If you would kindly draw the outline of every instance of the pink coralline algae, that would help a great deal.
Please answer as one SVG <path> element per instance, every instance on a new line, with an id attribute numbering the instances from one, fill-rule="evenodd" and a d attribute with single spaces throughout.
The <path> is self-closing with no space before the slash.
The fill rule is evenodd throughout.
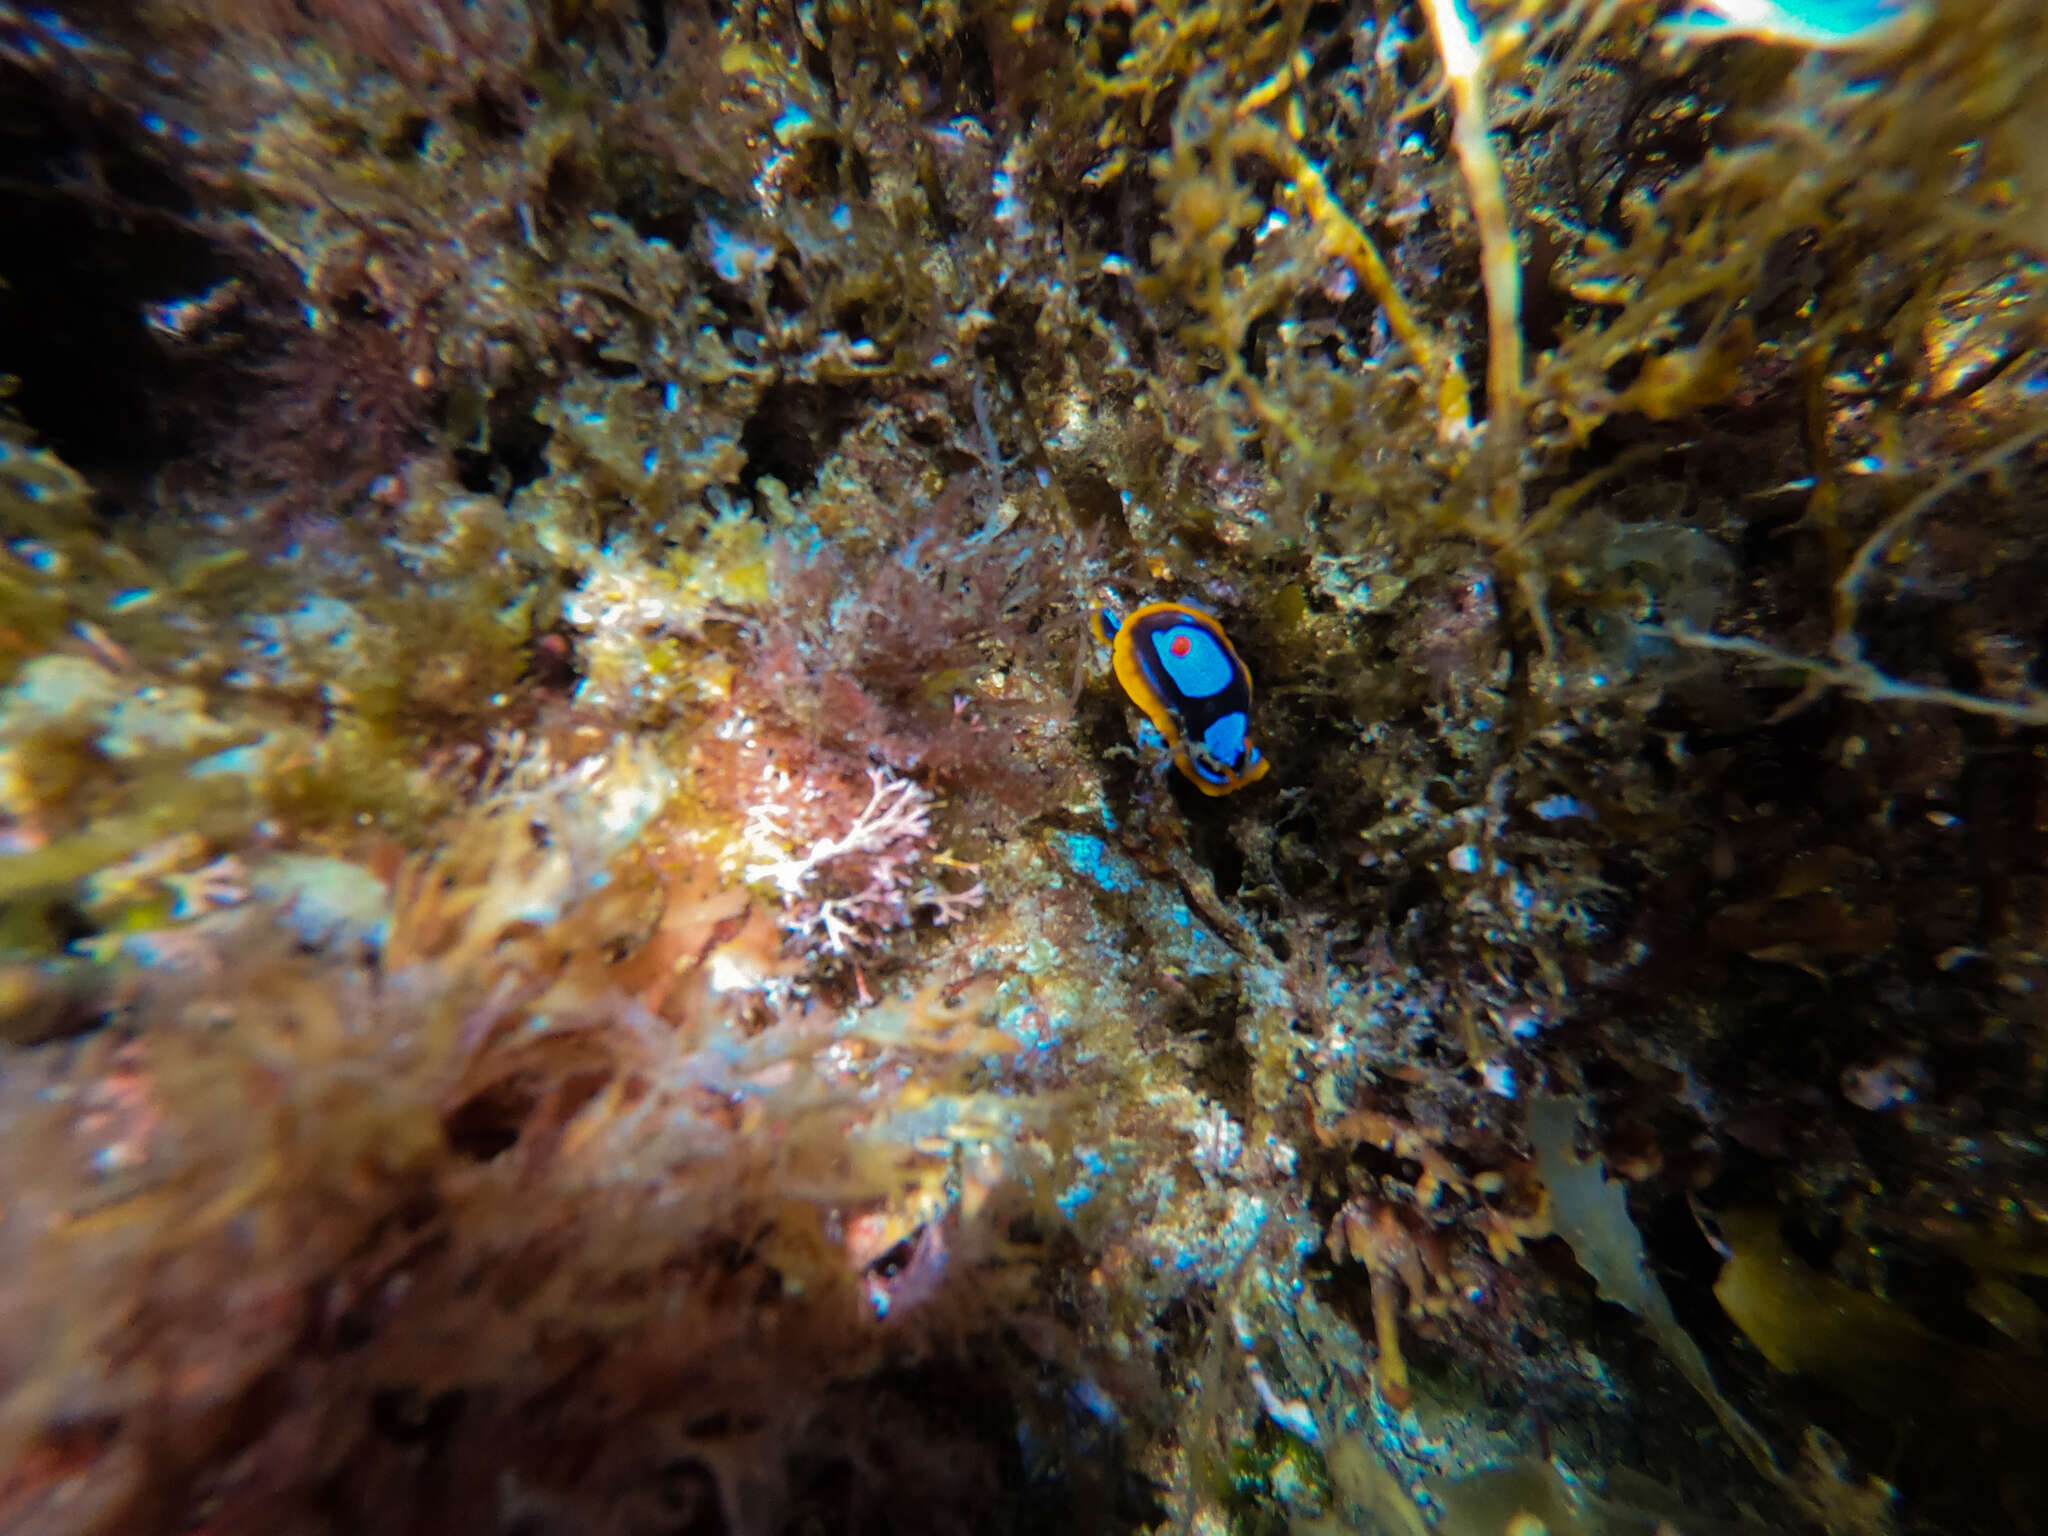
<path id="1" fill-rule="evenodd" d="M 983 902 L 986 892 L 979 879 L 966 888 L 948 889 L 927 873 L 927 866 L 949 867 L 972 877 L 978 870 L 933 849 L 930 820 L 932 796 L 924 787 L 881 766 L 868 769 L 869 796 L 837 833 L 821 830 L 820 806 L 831 792 L 817 777 L 801 777 L 771 765 L 764 770 L 757 798 L 748 809 L 744 843 L 758 858 L 743 870 L 747 882 L 771 884 L 781 901 L 785 926 L 835 956 L 878 945 L 889 932 L 909 926 L 917 912 L 928 912 L 939 926 L 956 922 Z"/>

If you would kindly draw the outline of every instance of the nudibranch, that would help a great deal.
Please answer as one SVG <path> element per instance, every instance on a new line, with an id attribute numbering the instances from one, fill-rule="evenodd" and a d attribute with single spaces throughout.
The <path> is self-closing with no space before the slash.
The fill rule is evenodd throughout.
<path id="1" fill-rule="evenodd" d="M 1114 672 L 1125 691 L 1163 737 L 1179 770 L 1205 794 L 1219 797 L 1254 783 L 1267 773 L 1270 765 L 1250 743 L 1249 730 L 1253 691 L 1250 675 L 1219 623 L 1203 611 L 1177 602 L 1152 602 L 1140 606 L 1120 621 L 1105 609 L 1094 614 L 1091 624 L 1098 639 L 1110 647 Z"/>

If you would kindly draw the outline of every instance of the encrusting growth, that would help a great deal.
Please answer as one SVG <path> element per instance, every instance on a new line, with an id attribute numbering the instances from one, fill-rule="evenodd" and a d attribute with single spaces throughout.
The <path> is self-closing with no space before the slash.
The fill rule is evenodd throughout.
<path id="1" fill-rule="evenodd" d="M 2048 776 L 2048 457 L 2048 12 L 2027 0 L 1882 4 L 1240 0 L 904 5 L 588 0 L 0 5 L 0 555 L 0 1524 L 25 1532 L 923 1532 L 1611 1532 L 1668 1518 L 1869 1536 L 2004 1536 L 2046 1499 L 2039 1305 Z"/>

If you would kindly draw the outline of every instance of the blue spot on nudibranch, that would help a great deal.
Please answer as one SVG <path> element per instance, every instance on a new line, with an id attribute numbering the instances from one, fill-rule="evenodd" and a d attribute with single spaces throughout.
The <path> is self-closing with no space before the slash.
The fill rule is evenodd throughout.
<path id="1" fill-rule="evenodd" d="M 1248 719 L 1243 712 L 1233 712 L 1212 722 L 1204 733 L 1203 742 L 1211 755 L 1226 765 L 1236 765 L 1245 753 Z"/>
<path id="2" fill-rule="evenodd" d="M 1229 687 L 1238 675 L 1229 658 L 1210 634 L 1191 625 L 1182 624 L 1152 635 L 1154 649 L 1162 668 L 1184 695 L 1190 698 L 1208 697 Z"/>

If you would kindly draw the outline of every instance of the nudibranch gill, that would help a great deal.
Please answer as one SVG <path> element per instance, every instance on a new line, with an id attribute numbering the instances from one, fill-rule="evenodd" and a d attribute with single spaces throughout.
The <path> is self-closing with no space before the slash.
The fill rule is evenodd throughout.
<path id="1" fill-rule="evenodd" d="M 1178 769 L 1206 795 L 1222 796 L 1255 782 L 1267 774 L 1270 765 L 1249 741 L 1253 689 L 1249 673 L 1219 623 L 1211 615 L 1179 602 L 1144 603 L 1121 620 L 1102 609 L 1091 620 L 1097 639 L 1110 646 L 1113 669 L 1123 689 L 1165 739 Z"/>

